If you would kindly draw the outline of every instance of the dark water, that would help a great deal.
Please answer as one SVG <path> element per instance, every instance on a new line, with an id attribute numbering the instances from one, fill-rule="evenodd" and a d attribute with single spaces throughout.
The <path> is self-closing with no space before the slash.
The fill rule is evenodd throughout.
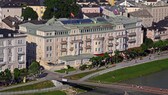
<path id="1" fill-rule="evenodd" d="M 149 86 L 161 88 L 167 88 L 168 90 L 168 70 L 164 70 L 164 71 L 159 72 L 149 75 L 138 78 L 133 79 L 125 81 L 124 82 L 124 83 L 133 84 L 147 86 Z M 115 89 L 109 89 L 101 88 L 97 88 L 93 90 L 85 93 L 79 94 L 80 95 L 124 95 L 124 91 Z M 127 91 L 129 95 L 155 95 L 157 94 L 141 93 L 142 92 Z"/>

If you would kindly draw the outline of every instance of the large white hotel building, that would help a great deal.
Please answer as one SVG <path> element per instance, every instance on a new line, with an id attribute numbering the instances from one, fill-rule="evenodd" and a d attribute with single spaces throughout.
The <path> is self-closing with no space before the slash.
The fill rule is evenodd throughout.
<path id="1" fill-rule="evenodd" d="M 134 18 L 129 18 L 121 16 L 118 17 L 110 18 L 99 18 L 101 17 L 90 19 L 77 19 L 73 20 L 67 19 L 57 19 L 53 18 L 48 21 L 47 23 L 43 24 L 36 24 L 28 23 L 22 24 L 18 27 L 20 27 L 19 31 L 22 32 L 27 33 L 27 57 L 28 61 L 35 60 L 40 61 L 40 64 L 46 67 L 51 67 L 48 63 L 58 64 L 54 66 L 60 68 L 66 65 L 77 66 L 78 66 L 89 61 L 89 58 L 93 57 L 96 54 L 102 54 L 106 52 L 115 54 L 114 53 L 115 50 L 123 51 L 129 48 L 138 47 L 143 43 L 143 32 L 141 29 L 141 20 Z"/>

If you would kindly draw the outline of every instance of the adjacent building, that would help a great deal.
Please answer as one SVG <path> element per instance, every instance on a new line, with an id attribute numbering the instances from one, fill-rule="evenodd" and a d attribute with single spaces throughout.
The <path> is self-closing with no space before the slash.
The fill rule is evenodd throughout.
<path id="1" fill-rule="evenodd" d="M 30 7 L 36 12 L 38 16 L 38 20 L 41 20 L 43 16 L 46 9 L 47 8 L 43 5 L 32 5 L 28 6 Z"/>
<path id="2" fill-rule="evenodd" d="M 21 9 L 20 5 L 9 3 L 5 4 L 4 3 L 1 7 L 0 5 L 0 28 L 3 28 L 3 24 L 2 20 L 9 16 L 14 17 L 20 18 L 22 14 L 22 7 Z"/>
<path id="3" fill-rule="evenodd" d="M 149 13 L 151 12 L 149 12 L 145 9 L 141 10 L 128 13 L 128 16 L 131 18 L 138 18 L 142 20 L 142 25 L 145 27 L 151 27 L 153 22 L 153 16 Z"/>
<path id="4" fill-rule="evenodd" d="M 72 20 L 68 19 L 57 19 L 53 18 L 48 21 L 47 23 L 43 24 L 35 24 L 29 23 L 21 24 L 19 30 L 21 32 L 23 32 L 27 34 L 27 61 L 28 59 L 31 63 L 31 60 L 35 60 L 39 61 L 41 65 L 48 69 L 52 67 L 58 67 L 58 69 L 62 68 L 67 65 L 73 66 L 76 67 L 88 62 L 90 58 L 96 55 L 102 54 L 106 52 L 107 52 L 113 55 L 115 50 L 123 51 L 129 48 L 138 47 L 142 44 L 143 40 L 143 33 L 141 29 L 141 20 L 134 18 L 129 18 L 121 16 L 113 18 L 106 18 L 106 19 L 101 17 L 90 19 L 76 19 Z M 53 64 L 52 66 L 48 64 Z"/>
<path id="5" fill-rule="evenodd" d="M 3 29 L 0 29 L 0 72 L 6 70 L 4 69 L 8 69 L 12 71 L 16 68 L 23 69 L 21 68 L 26 68 L 26 35 L 21 33 L 19 33 L 15 31 Z"/>

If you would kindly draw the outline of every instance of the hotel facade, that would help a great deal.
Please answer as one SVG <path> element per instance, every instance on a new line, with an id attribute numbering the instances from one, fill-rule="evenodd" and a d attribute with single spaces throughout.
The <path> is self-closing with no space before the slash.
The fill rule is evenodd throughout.
<path id="1" fill-rule="evenodd" d="M 26 68 L 26 35 L 24 34 L 19 33 L 15 31 L 4 29 L 0 29 L 0 72 L 6 70 L 4 69 L 8 69 L 12 71 L 13 72 L 15 68 L 21 69 Z"/>
<path id="2" fill-rule="evenodd" d="M 32 61 L 32 60 L 36 60 L 47 69 L 54 66 L 59 68 L 57 69 L 59 69 L 67 65 L 74 66 L 72 67 L 77 67 L 90 61 L 88 59 L 96 55 L 102 54 L 106 52 L 107 52 L 113 55 L 115 50 L 123 51 L 129 48 L 138 47 L 143 43 L 143 32 L 141 29 L 141 20 L 134 18 L 129 18 L 121 16 L 113 18 L 104 18 L 82 19 L 71 20 L 67 19 L 57 19 L 53 18 L 49 20 L 46 24 L 39 24 L 37 25 L 30 23 L 21 24 L 19 27 L 19 31 L 27 34 L 27 60 Z M 51 63 L 55 65 L 51 66 L 48 64 Z"/>

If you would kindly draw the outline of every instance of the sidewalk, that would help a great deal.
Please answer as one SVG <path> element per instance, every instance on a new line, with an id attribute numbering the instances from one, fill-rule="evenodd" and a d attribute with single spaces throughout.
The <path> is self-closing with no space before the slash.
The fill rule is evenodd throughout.
<path id="1" fill-rule="evenodd" d="M 45 81 L 47 80 L 44 78 L 41 79 L 39 79 L 39 80 L 26 83 L 16 85 L 12 86 L 4 87 L 0 89 L 0 91 L 6 90 L 19 87 L 29 85 L 34 84 Z M 0 95 L 1 95 L 1 94 L 0 93 Z"/>

